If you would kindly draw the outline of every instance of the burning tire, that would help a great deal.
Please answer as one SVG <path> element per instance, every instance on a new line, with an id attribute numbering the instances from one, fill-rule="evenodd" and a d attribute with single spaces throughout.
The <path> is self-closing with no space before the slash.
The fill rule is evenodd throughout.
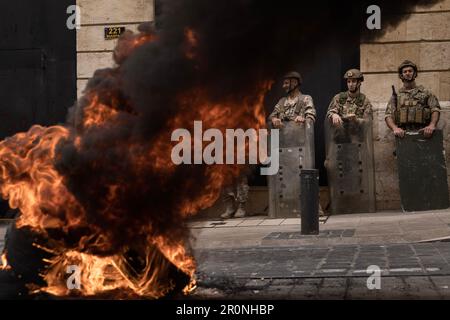
<path id="1" fill-rule="evenodd" d="M 46 297 L 50 299 L 51 295 L 39 293 L 38 295 L 29 294 L 29 290 L 35 290 L 40 288 L 44 288 L 48 285 L 42 276 L 48 271 L 49 264 L 46 262 L 57 256 L 42 248 L 48 246 L 48 239 L 27 228 L 18 229 L 12 224 L 7 231 L 5 247 L 7 254 L 8 263 L 11 269 L 0 274 L 0 282 L 9 284 L 9 292 L 5 297 L 10 299 L 25 298 L 39 298 Z M 191 278 L 176 267 L 155 247 L 150 266 L 155 269 L 165 265 L 166 271 L 161 274 L 161 278 L 154 281 L 155 285 L 161 285 L 165 283 L 171 283 L 170 289 L 165 293 L 164 298 L 175 298 L 190 283 Z M 115 298 L 138 298 L 138 295 L 134 296 L 126 290 L 114 289 L 116 290 L 106 291 L 96 295 L 86 296 L 76 291 L 65 297 L 114 299 Z M 124 258 L 126 269 L 131 274 L 138 274 L 143 271 L 145 267 L 142 263 L 143 259 L 139 257 L 139 253 L 130 251 Z M 67 279 L 70 275 L 62 273 L 58 273 L 59 278 L 58 282 L 66 284 Z"/>
<path id="2" fill-rule="evenodd" d="M 8 263 L 11 268 L 10 273 L 23 288 L 25 285 L 34 284 L 38 286 L 44 286 L 45 282 L 40 274 L 45 271 L 45 264 L 43 259 L 48 259 L 52 257 L 52 255 L 45 251 L 35 246 L 35 244 L 44 244 L 44 238 L 33 232 L 27 228 L 17 229 L 13 223 L 8 229 L 6 235 L 5 247 L 7 254 Z M 20 295 L 25 295 L 28 293 L 21 290 Z"/>

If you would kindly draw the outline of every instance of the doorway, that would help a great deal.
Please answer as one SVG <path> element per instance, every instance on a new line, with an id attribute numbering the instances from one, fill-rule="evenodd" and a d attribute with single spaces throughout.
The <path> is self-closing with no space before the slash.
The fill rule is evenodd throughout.
<path id="1" fill-rule="evenodd" d="M 69 30 L 66 25 L 68 16 L 67 11 L 68 6 L 75 4 L 75 0 L 42 0 L 36 1 L 24 0 L 2 1 L 0 13 L 0 140 L 20 132 L 26 131 L 34 124 L 46 126 L 54 125 L 65 121 L 68 108 L 72 106 L 76 99 L 76 30 Z M 0 218 L 8 209 L 7 201 L 0 201 Z"/>

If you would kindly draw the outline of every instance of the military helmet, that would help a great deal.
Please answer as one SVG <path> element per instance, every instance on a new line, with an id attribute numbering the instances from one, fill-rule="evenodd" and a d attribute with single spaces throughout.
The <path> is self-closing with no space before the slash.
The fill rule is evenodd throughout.
<path id="1" fill-rule="evenodd" d="M 360 70 L 356 69 L 351 69 L 347 71 L 344 76 L 344 79 L 355 79 L 359 80 L 364 81 L 364 76 L 362 72 Z"/>
<path id="2" fill-rule="evenodd" d="M 285 74 L 284 79 L 286 79 L 293 78 L 298 80 L 299 84 L 302 84 L 302 78 L 300 74 L 301 73 L 295 72 L 297 71 L 292 71 Z"/>
<path id="3" fill-rule="evenodd" d="M 402 75 L 403 68 L 408 67 L 408 66 L 413 68 L 417 76 L 418 70 L 418 68 L 416 64 L 409 60 L 406 60 L 402 62 L 398 68 L 398 71 L 399 75 Z"/>

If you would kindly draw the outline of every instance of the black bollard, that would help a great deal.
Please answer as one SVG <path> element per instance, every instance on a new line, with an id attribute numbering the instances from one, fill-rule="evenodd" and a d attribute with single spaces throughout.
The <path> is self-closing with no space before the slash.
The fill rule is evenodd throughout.
<path id="1" fill-rule="evenodd" d="M 300 187 L 301 193 L 300 199 L 301 203 L 301 235 L 319 235 L 319 177 L 318 170 L 313 169 L 311 170 L 301 170 L 301 183 Z"/>

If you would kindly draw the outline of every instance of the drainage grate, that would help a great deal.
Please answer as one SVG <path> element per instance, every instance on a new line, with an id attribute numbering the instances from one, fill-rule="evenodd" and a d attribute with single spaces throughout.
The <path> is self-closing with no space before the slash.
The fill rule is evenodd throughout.
<path id="1" fill-rule="evenodd" d="M 263 240 L 281 240 L 298 239 L 311 238 L 311 236 L 306 235 L 302 235 L 301 232 L 273 232 L 266 236 Z M 314 236 L 320 238 L 334 238 L 349 237 L 353 237 L 355 233 L 355 229 L 342 229 L 340 230 L 326 230 L 320 231 L 319 235 Z"/>

